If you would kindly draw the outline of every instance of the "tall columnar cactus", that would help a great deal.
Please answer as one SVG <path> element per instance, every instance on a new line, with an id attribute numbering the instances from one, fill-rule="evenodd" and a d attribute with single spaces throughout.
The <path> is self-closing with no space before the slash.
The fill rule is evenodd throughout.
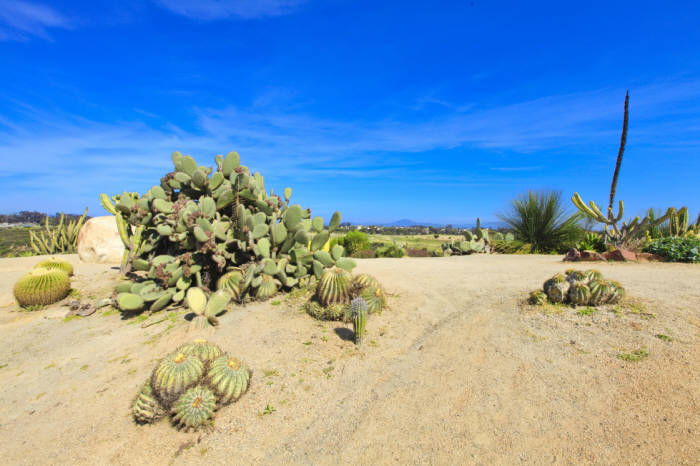
<path id="1" fill-rule="evenodd" d="M 54 269 L 36 268 L 23 276 L 18 280 L 14 286 L 13 292 L 16 299 L 20 306 L 27 307 L 42 306 L 52 304 L 66 297 L 70 290 L 70 281 L 68 275 L 60 269 Z"/>
<path id="2" fill-rule="evenodd" d="M 237 302 L 247 298 L 266 299 L 280 288 L 288 290 L 307 282 L 312 275 L 319 279 L 325 270 L 336 267 L 349 271 L 356 266 L 353 260 L 343 257 L 343 247 L 328 248 L 329 235 L 341 224 L 340 212 L 334 213 L 326 228 L 321 217 L 312 218 L 310 210 L 289 202 L 293 191 L 287 187 L 281 196 L 266 188 L 263 176 L 241 164 L 239 155 L 235 152 L 216 157 L 216 168 L 199 166 L 192 157 L 175 152 L 171 157 L 175 168 L 144 194 L 124 193 L 111 197 L 101 195 L 104 207 L 115 216 L 120 233 L 126 248 L 123 271 L 133 269 L 145 271 L 148 279 L 156 281 L 155 293 L 177 288 L 170 301 L 176 305 L 183 300 L 188 288 L 196 286 L 208 294 L 216 289 L 227 288 Z"/>
<path id="3" fill-rule="evenodd" d="M 37 233 L 30 231 L 30 244 L 33 250 L 38 254 L 57 254 L 61 253 L 68 254 L 77 252 L 77 246 L 78 234 L 82 226 L 87 215 L 88 209 L 86 208 L 84 214 L 78 219 L 64 224 L 65 218 L 65 214 L 62 213 L 58 225 L 54 227 L 50 227 L 48 215 L 45 219 L 45 231 Z"/>
<path id="4" fill-rule="evenodd" d="M 351 307 L 351 314 L 353 323 L 354 339 L 356 345 L 360 346 L 362 342 L 366 324 L 368 312 L 367 303 L 361 298 L 357 298 L 353 300 Z"/>

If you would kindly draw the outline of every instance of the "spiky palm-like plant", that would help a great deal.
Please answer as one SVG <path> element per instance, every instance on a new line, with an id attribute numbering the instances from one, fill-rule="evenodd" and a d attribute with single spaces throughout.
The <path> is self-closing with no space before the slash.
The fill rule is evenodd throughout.
<path id="1" fill-rule="evenodd" d="M 578 222 L 583 218 L 579 212 L 569 216 L 561 201 L 561 193 L 555 191 L 538 193 L 533 191 L 529 191 L 512 201 L 510 211 L 504 214 L 500 214 L 499 218 L 509 225 L 514 231 L 516 240 L 532 244 L 531 253 L 562 252 L 574 246 L 582 237 L 584 233 Z"/>

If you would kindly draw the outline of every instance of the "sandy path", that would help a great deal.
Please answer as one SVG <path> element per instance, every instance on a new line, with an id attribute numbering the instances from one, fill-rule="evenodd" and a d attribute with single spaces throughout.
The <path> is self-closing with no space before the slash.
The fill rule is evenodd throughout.
<path id="1" fill-rule="evenodd" d="M 569 267 L 556 256 L 515 256 L 477 255 L 469 257 L 359 260 L 358 271 L 373 273 L 394 296 L 390 310 L 369 320 L 366 343 L 360 351 L 341 337 L 350 334 L 342 324 L 317 322 L 298 311 L 299 302 L 287 300 L 244 306 L 228 313 L 210 338 L 247 361 L 254 370 L 252 390 L 236 403 L 219 411 L 213 431 L 191 434 L 177 432 L 165 422 L 142 428 L 131 423 L 129 403 L 157 359 L 193 335 L 179 316 L 148 328 L 110 312 L 64 322 L 65 307 L 31 313 L 17 312 L 14 306 L 0 308 L 0 334 L 6 343 L 0 349 L 0 451 L 10 464 L 281 464 L 444 464 L 583 463 L 606 464 L 696 464 L 700 458 L 700 345 L 700 266 L 677 264 L 597 264 L 606 277 L 622 281 L 633 299 L 620 313 L 601 311 L 586 317 L 570 309 L 550 314 L 520 306 L 525 295 L 554 273 Z M 73 285 L 85 295 L 99 296 L 117 280 L 117 272 L 106 266 L 84 266 L 75 260 L 77 275 Z M 0 283 L 5 287 L 19 264 L 28 267 L 36 258 L 0 260 Z M 638 362 L 625 362 L 616 355 L 645 347 L 650 356 Z M 654 337 L 660 333 L 673 337 L 672 343 Z M 262 414 L 268 404 L 276 409 L 272 414 Z"/>

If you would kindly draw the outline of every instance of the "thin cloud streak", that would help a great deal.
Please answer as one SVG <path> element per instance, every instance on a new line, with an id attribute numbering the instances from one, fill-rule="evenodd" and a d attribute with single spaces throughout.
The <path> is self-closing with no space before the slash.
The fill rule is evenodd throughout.
<path id="1" fill-rule="evenodd" d="M 82 193 L 141 189 L 156 183 L 160 176 L 172 169 L 169 154 L 174 150 L 192 154 L 204 165 L 213 165 L 214 154 L 236 150 L 252 169 L 302 181 L 348 177 L 370 179 L 400 179 L 410 173 L 414 183 L 454 182 L 455 167 L 432 158 L 431 152 L 458 150 L 465 152 L 464 172 L 477 166 L 481 171 L 469 180 L 476 183 L 495 181 L 482 170 L 497 172 L 533 172 L 537 167 L 522 164 L 530 154 L 539 151 L 558 151 L 579 154 L 594 146 L 617 145 L 622 106 L 619 92 L 603 90 L 594 92 L 550 97 L 488 109 L 474 109 L 466 113 L 450 112 L 441 114 L 428 121 L 387 121 L 375 122 L 339 121 L 300 114 L 286 114 L 256 106 L 252 108 L 199 109 L 194 130 L 186 130 L 173 125 L 157 128 L 139 122 L 112 124 L 92 122 L 73 115 L 50 115 L 28 106 L 18 106 L 17 110 L 40 127 L 0 126 L 0 172 L 6 175 L 17 194 L 55 189 L 68 192 L 77 185 Z M 629 144 L 643 144 L 658 148 L 697 147 L 698 138 L 681 129 L 700 125 L 700 83 L 690 82 L 640 88 L 632 92 L 633 132 Z M 670 126 L 651 122 L 668 113 L 683 119 L 685 125 Z M 27 170 L 26 155 L 32 156 L 32 170 Z M 499 155 L 492 160 L 483 153 Z"/>
<path id="2" fill-rule="evenodd" d="M 48 28 L 70 28 L 71 24 L 66 18 L 50 7 L 37 3 L 15 0 L 5 0 L 0 6 L 0 25 L 4 26 L 0 30 L 0 40 L 28 40 L 29 36 L 36 36 L 45 39 L 50 39 L 48 32 Z"/>
<path id="3" fill-rule="evenodd" d="M 177 14 L 200 20 L 218 20 L 236 17 L 244 19 L 251 19 L 272 16 L 278 16 L 290 14 L 303 0 L 156 0 L 157 4 Z"/>

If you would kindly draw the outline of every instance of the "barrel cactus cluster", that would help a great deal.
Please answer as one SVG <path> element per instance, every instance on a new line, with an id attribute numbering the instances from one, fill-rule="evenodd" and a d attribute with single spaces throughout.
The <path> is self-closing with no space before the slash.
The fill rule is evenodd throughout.
<path id="1" fill-rule="evenodd" d="M 70 277 L 73 273 L 73 267 L 69 262 L 52 258 L 36 264 L 35 268 L 20 278 L 14 286 L 13 292 L 16 300 L 21 307 L 31 310 L 34 310 L 57 302 L 65 298 L 69 293 L 71 288 Z"/>
<path id="2" fill-rule="evenodd" d="M 336 211 L 326 226 L 322 217 L 312 217 L 311 211 L 296 204 L 290 204 L 291 188 L 284 189 L 282 196 L 266 190 L 264 177 L 241 164 L 237 152 L 216 156 L 216 169 L 198 165 L 192 157 L 175 152 L 172 156 L 174 170 L 166 175 L 143 195 L 125 192 L 111 197 L 101 195 L 103 207 L 114 215 L 125 249 L 122 271 L 136 278 L 116 287 L 115 304 L 124 312 L 157 311 L 169 306 L 180 306 L 192 288 L 198 288 L 208 299 L 217 302 L 206 312 L 199 308 L 191 310 L 213 324 L 223 302 L 251 300 L 265 300 L 281 291 L 310 286 L 328 270 L 338 269 L 349 272 L 355 267 L 354 261 L 346 257 L 342 246 L 329 247 L 330 234 L 340 226 L 341 215 Z M 210 296 L 216 291 L 229 294 L 229 298 Z"/>
<path id="3" fill-rule="evenodd" d="M 383 289 L 374 276 L 367 274 L 361 274 L 353 276 L 344 269 L 336 267 L 325 270 L 316 286 L 315 291 L 310 299 L 303 307 L 305 311 L 313 317 L 320 320 L 335 320 L 347 322 L 351 320 L 351 302 L 360 297 L 367 307 L 369 314 L 380 312 L 386 307 L 386 296 Z"/>
<path id="4" fill-rule="evenodd" d="M 487 253 L 492 252 L 494 243 L 510 242 L 514 241 L 514 237 L 512 233 L 490 232 L 485 228 L 477 228 L 473 232 L 468 230 L 464 232 L 465 239 L 461 241 L 452 241 L 448 243 L 442 243 L 443 256 L 460 255 L 468 255 L 474 253 Z"/>
<path id="5" fill-rule="evenodd" d="M 219 346 L 205 340 L 201 339 L 184 345 L 161 360 L 154 370 L 149 380 L 145 382 L 132 403 L 132 414 L 135 421 L 140 424 L 152 423 L 169 414 L 174 425 L 180 429 L 193 430 L 211 424 L 216 410 L 235 401 L 246 392 L 249 386 L 251 373 L 240 360 L 223 352 Z"/>
<path id="6" fill-rule="evenodd" d="M 605 304 L 617 304 L 625 294 L 625 290 L 619 282 L 605 279 L 599 271 L 595 270 L 582 271 L 570 269 L 563 274 L 557 273 L 545 282 L 542 290 L 533 291 L 529 297 L 529 303 L 535 305 L 542 305 L 548 302 L 553 303 L 562 303 L 583 306 L 597 306 Z"/>

